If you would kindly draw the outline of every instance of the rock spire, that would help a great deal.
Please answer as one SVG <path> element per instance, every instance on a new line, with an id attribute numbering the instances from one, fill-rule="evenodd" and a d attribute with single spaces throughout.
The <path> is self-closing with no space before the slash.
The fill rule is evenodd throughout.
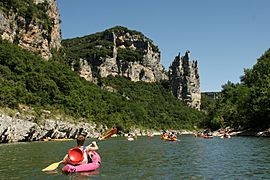
<path id="1" fill-rule="evenodd" d="M 201 101 L 200 85 L 200 81 L 198 69 L 198 65 L 197 61 L 190 61 L 190 52 L 188 49 L 183 57 L 180 56 L 180 53 L 177 55 L 172 63 L 169 68 L 169 79 L 171 83 L 173 95 L 178 99 L 185 102 L 191 107 L 198 109 L 200 109 Z"/>

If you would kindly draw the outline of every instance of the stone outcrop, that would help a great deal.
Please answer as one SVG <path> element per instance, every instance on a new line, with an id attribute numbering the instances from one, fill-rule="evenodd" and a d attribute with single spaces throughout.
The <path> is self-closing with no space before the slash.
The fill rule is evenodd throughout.
<path id="1" fill-rule="evenodd" d="M 191 107 L 198 109 L 200 109 L 201 102 L 200 83 L 198 68 L 198 64 L 197 61 L 190 61 L 190 52 L 186 51 L 185 55 L 181 58 L 180 53 L 176 56 L 169 69 L 169 78 L 171 83 L 173 95 L 178 99 L 185 102 Z"/>
<path id="2" fill-rule="evenodd" d="M 87 80 L 93 82 L 97 82 L 98 77 L 119 76 L 127 77 L 130 81 L 159 82 L 162 80 L 170 80 L 173 94 L 176 98 L 187 103 L 191 107 L 198 109 L 200 109 L 201 99 L 200 86 L 200 82 L 197 61 L 190 62 L 189 50 L 186 52 L 185 56 L 181 57 L 180 54 L 175 58 L 167 73 L 160 61 L 160 52 L 157 46 L 154 45 L 152 41 L 141 33 L 121 26 L 117 26 L 95 34 L 73 39 L 63 40 L 63 46 L 73 54 L 68 55 L 72 62 L 71 67 L 75 70 L 83 77 Z M 79 57 L 79 59 L 75 59 L 74 57 Z M 81 47 L 78 51 L 78 46 Z"/>
<path id="3" fill-rule="evenodd" d="M 106 49 L 112 52 L 105 56 L 100 57 L 94 56 L 90 56 L 80 59 L 78 64 L 80 65 L 79 72 L 81 76 L 90 81 L 95 81 L 95 78 L 99 77 L 118 76 L 123 76 L 128 78 L 132 81 L 157 82 L 161 80 L 168 79 L 163 66 L 160 62 L 160 53 L 156 46 L 152 42 L 152 41 L 141 34 L 131 33 L 127 28 L 121 27 L 119 28 L 112 28 L 101 33 L 104 34 L 101 41 L 105 41 L 112 44 L 112 47 Z M 88 50 L 93 52 L 93 49 L 100 49 L 105 48 L 103 44 L 99 44 Z M 133 54 L 126 58 L 120 54 L 124 52 Z M 130 60 L 129 57 L 138 58 Z M 83 41 L 87 43 L 90 41 Z M 99 40 L 95 42 L 99 43 Z"/>
<path id="4" fill-rule="evenodd" d="M 94 138 L 98 137 L 100 135 L 100 131 L 98 131 L 95 123 L 88 123 L 80 122 L 75 124 L 58 120 L 45 119 L 41 122 L 37 124 L 30 119 L 28 120 L 23 120 L 16 117 L 5 116 L 0 114 L 0 143 L 20 142 L 33 141 L 37 141 L 41 140 L 46 137 L 54 139 L 69 138 L 74 138 L 80 133 L 84 133 L 87 137 Z"/>
<path id="5" fill-rule="evenodd" d="M 85 60 L 81 59 L 80 60 L 80 68 L 79 75 L 84 78 L 88 81 L 94 82 L 92 81 L 94 81 L 92 74 L 91 67 L 88 62 L 84 59 Z"/>
<path id="6" fill-rule="evenodd" d="M 33 11 L 31 15 L 31 9 L 28 10 L 28 13 L 24 14 L 17 10 L 22 7 L 13 7 L 9 9 L 11 7 L 3 7 L 7 10 L 0 10 L 0 34 L 1 38 L 13 43 L 17 44 L 21 47 L 35 53 L 40 54 L 43 58 L 48 60 L 52 55 L 52 49 L 58 50 L 61 46 L 61 37 L 60 33 L 59 16 L 56 0 L 33 0 L 34 6 L 43 6 L 46 10 L 47 20 L 44 16 L 41 20 L 34 16 Z"/>

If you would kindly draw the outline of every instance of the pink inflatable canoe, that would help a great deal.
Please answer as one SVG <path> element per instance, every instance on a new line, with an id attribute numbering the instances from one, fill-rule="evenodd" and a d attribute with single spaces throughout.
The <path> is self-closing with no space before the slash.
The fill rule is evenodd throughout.
<path id="1" fill-rule="evenodd" d="M 98 153 L 94 151 L 90 152 L 90 154 L 92 157 L 93 162 L 91 163 L 80 165 L 74 166 L 70 164 L 65 165 L 62 169 L 63 172 L 69 173 L 78 172 L 82 172 L 93 171 L 100 167 L 101 159 Z"/>

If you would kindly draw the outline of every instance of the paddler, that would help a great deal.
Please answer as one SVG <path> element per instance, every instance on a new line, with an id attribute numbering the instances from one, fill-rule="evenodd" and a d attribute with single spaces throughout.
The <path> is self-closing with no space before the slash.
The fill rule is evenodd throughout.
<path id="1" fill-rule="evenodd" d="M 96 142 L 94 141 L 89 145 L 88 146 L 84 146 L 85 138 L 85 136 L 81 134 L 76 138 L 77 144 L 78 145 L 68 151 L 68 153 L 63 159 L 63 164 L 67 164 L 78 165 L 90 163 L 92 162 L 92 160 L 89 154 L 91 151 L 95 151 L 99 149 Z"/>

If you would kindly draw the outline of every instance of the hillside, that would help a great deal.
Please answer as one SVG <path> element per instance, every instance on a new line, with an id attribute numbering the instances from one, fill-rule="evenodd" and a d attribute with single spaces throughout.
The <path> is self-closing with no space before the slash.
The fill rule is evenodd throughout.
<path id="1" fill-rule="evenodd" d="M 188 107 L 175 99 L 169 92 L 168 88 L 170 87 L 166 81 L 157 83 L 133 82 L 123 77 L 114 78 L 110 77 L 100 79 L 97 85 L 89 82 L 79 76 L 67 66 L 55 61 L 43 61 L 40 57 L 36 56 L 25 50 L 23 50 L 15 45 L 1 41 L 0 48 L 0 107 L 8 107 L 19 110 L 19 105 L 24 105 L 33 108 L 32 113 L 40 119 L 42 109 L 51 110 L 52 116 L 58 114 L 65 114 L 73 117 L 74 121 L 96 122 L 98 124 L 104 124 L 108 126 L 117 126 L 127 130 L 131 127 L 163 129 L 171 128 L 172 129 L 193 129 L 203 117 L 202 113 L 194 109 Z"/>
<path id="2" fill-rule="evenodd" d="M 190 52 L 188 49 L 183 57 L 179 53 L 172 62 L 168 73 L 160 62 L 160 52 L 157 46 L 152 43 L 154 42 L 142 34 L 143 33 L 120 26 L 116 26 L 104 31 L 89 35 L 65 40 L 62 41 L 64 57 L 66 57 L 59 60 L 67 64 L 82 77 L 91 82 L 97 82 L 101 78 L 105 78 L 109 76 L 122 76 L 134 82 L 141 81 L 151 83 L 155 82 L 168 81 L 171 87 L 170 90 L 177 100 L 184 102 L 191 107 L 198 109 L 200 109 L 201 100 L 200 89 L 200 81 L 199 70 L 197 61 L 190 61 Z"/>
<path id="3" fill-rule="evenodd" d="M 146 37 L 140 32 L 120 26 L 116 26 L 107 30 L 86 36 L 63 40 L 62 44 L 65 50 L 66 62 L 83 77 L 90 81 L 94 81 L 100 77 L 102 78 L 110 75 L 115 76 L 123 76 L 133 81 L 158 82 L 161 80 L 168 79 L 167 75 L 163 66 L 160 62 L 160 53 L 158 48 L 150 39 Z"/>
<path id="4" fill-rule="evenodd" d="M 56 61 L 66 64 L 80 76 L 91 82 L 97 83 L 101 78 L 121 76 L 126 78 L 134 82 L 141 81 L 151 83 L 159 82 L 171 79 L 170 84 L 174 96 L 180 101 L 186 102 L 192 108 L 200 109 L 201 100 L 200 91 L 200 81 L 197 61 L 190 61 L 189 51 L 182 58 L 179 54 L 175 59 L 170 68 L 171 73 L 167 72 L 161 63 L 159 47 L 153 43 L 153 41 L 142 33 L 135 30 L 131 30 L 126 27 L 116 26 L 97 33 L 61 41 L 60 18 L 56 0 L 28 0 L 24 1 L 16 0 L 5 0 L 0 2 L 0 34 L 1 38 L 41 56 L 44 60 L 48 60 L 52 58 Z"/>

